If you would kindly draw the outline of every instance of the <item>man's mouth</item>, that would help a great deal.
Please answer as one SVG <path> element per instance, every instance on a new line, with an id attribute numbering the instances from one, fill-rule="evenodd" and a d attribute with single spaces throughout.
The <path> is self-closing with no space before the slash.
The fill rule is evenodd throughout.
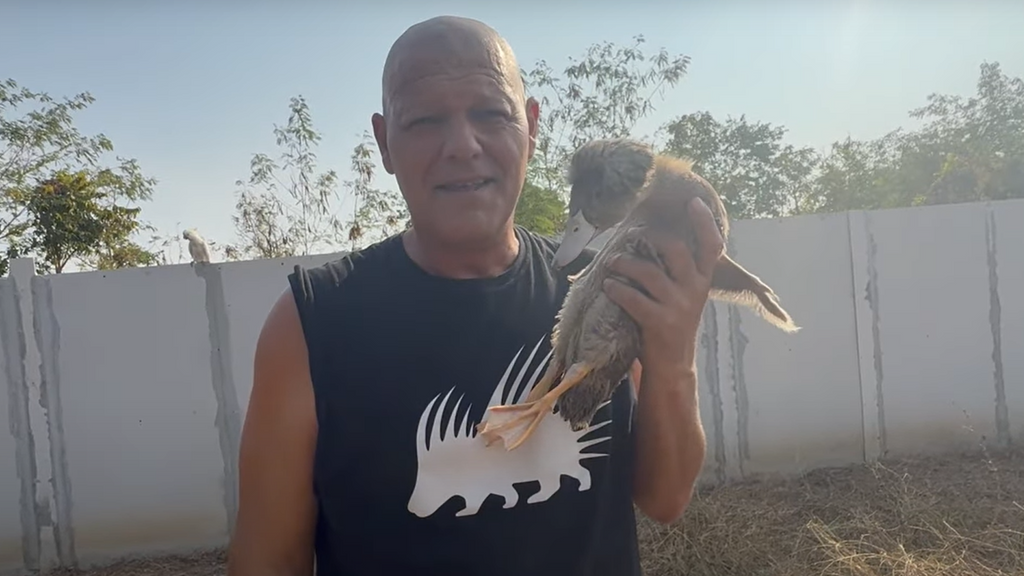
<path id="1" fill-rule="evenodd" d="M 479 179 L 462 181 L 460 182 L 453 182 L 437 186 L 436 189 L 442 192 L 475 192 L 494 182 L 494 179 L 490 178 L 481 178 Z"/>

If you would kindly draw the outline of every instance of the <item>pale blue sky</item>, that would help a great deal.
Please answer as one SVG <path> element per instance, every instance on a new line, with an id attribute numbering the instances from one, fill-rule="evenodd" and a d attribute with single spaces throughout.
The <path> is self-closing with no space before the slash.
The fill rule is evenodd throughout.
<path id="1" fill-rule="evenodd" d="M 296 0 L 289 9 L 284 1 L 140 2 L 97 0 L 87 2 L 0 0 L 0 75 L 55 96 L 89 91 L 98 99 L 78 120 L 84 133 L 105 132 L 120 154 L 137 158 L 146 172 L 160 180 L 154 201 L 144 206 L 144 217 L 169 234 L 189 226 L 218 241 L 233 238 L 234 180 L 246 177 L 253 152 L 275 152 L 272 124 L 286 122 L 289 97 L 304 94 L 324 139 L 320 154 L 322 166 L 334 167 L 347 179 L 350 150 L 379 106 L 380 70 L 389 45 L 409 24 L 440 13 L 479 17 L 508 37 L 524 67 L 542 58 L 557 68 L 596 41 L 627 43 L 637 33 L 646 36 L 650 52 L 660 47 L 693 57 L 689 74 L 643 127 L 646 133 L 677 115 L 705 109 L 718 116 L 746 114 L 748 118 L 786 125 L 791 143 L 823 148 L 838 138 L 873 138 L 910 121 L 907 114 L 933 92 L 972 94 L 981 62 L 999 61 L 1007 74 L 1024 76 L 1024 2 L 1005 0 L 972 3 L 947 0 L 891 0 L 659 2 L 519 0 L 507 2 L 439 0 L 363 2 Z"/>

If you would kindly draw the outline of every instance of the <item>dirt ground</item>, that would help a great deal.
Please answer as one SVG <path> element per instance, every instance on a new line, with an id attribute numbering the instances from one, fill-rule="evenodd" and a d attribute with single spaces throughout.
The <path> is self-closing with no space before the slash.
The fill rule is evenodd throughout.
<path id="1" fill-rule="evenodd" d="M 673 526 L 660 527 L 642 520 L 640 530 L 646 576 L 990 576 L 1024 576 L 1024 449 L 884 462 L 872 465 L 818 470 L 795 479 L 747 481 L 699 491 L 683 519 Z M 54 572 L 53 576 L 211 576 L 224 574 L 223 553 L 213 553 L 184 557 L 137 560 L 97 570 Z"/>

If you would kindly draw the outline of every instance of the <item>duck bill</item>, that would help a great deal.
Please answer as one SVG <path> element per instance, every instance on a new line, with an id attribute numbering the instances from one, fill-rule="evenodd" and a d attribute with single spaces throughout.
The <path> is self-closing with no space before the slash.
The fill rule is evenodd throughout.
<path id="1" fill-rule="evenodd" d="M 560 244 L 553 258 L 553 265 L 558 268 L 562 268 L 577 258 L 597 234 L 597 228 L 586 220 L 581 211 L 576 211 L 569 219 Z"/>

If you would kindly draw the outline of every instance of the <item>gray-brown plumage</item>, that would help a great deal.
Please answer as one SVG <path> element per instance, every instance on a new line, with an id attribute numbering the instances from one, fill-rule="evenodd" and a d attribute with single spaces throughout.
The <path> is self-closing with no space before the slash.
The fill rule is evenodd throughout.
<path id="1" fill-rule="evenodd" d="M 524 404 L 490 407 L 489 420 L 478 429 L 489 444 L 501 438 L 508 450 L 516 448 L 531 435 L 537 424 L 556 406 L 559 414 L 575 431 L 586 428 L 600 406 L 608 400 L 640 353 L 640 331 L 635 321 L 603 293 L 602 284 L 611 273 L 606 263 L 619 253 L 654 262 L 667 272 L 667 267 L 650 241 L 650 232 L 682 238 L 695 253 L 697 249 L 697 235 L 690 222 L 687 206 L 696 195 L 708 205 L 724 238 L 728 238 L 729 224 L 724 205 L 712 185 L 691 170 L 691 161 L 654 154 L 652 148 L 631 139 L 594 140 L 580 148 L 572 159 L 569 176 L 571 189 L 567 230 L 553 260 L 560 267 L 574 260 L 595 235 L 618 225 L 618 229 L 586 268 L 575 277 L 561 309 L 552 336 L 553 355 L 550 364 Z M 798 330 L 770 287 L 723 253 L 715 269 L 710 297 L 749 306 L 772 324 L 790 333 Z"/>

